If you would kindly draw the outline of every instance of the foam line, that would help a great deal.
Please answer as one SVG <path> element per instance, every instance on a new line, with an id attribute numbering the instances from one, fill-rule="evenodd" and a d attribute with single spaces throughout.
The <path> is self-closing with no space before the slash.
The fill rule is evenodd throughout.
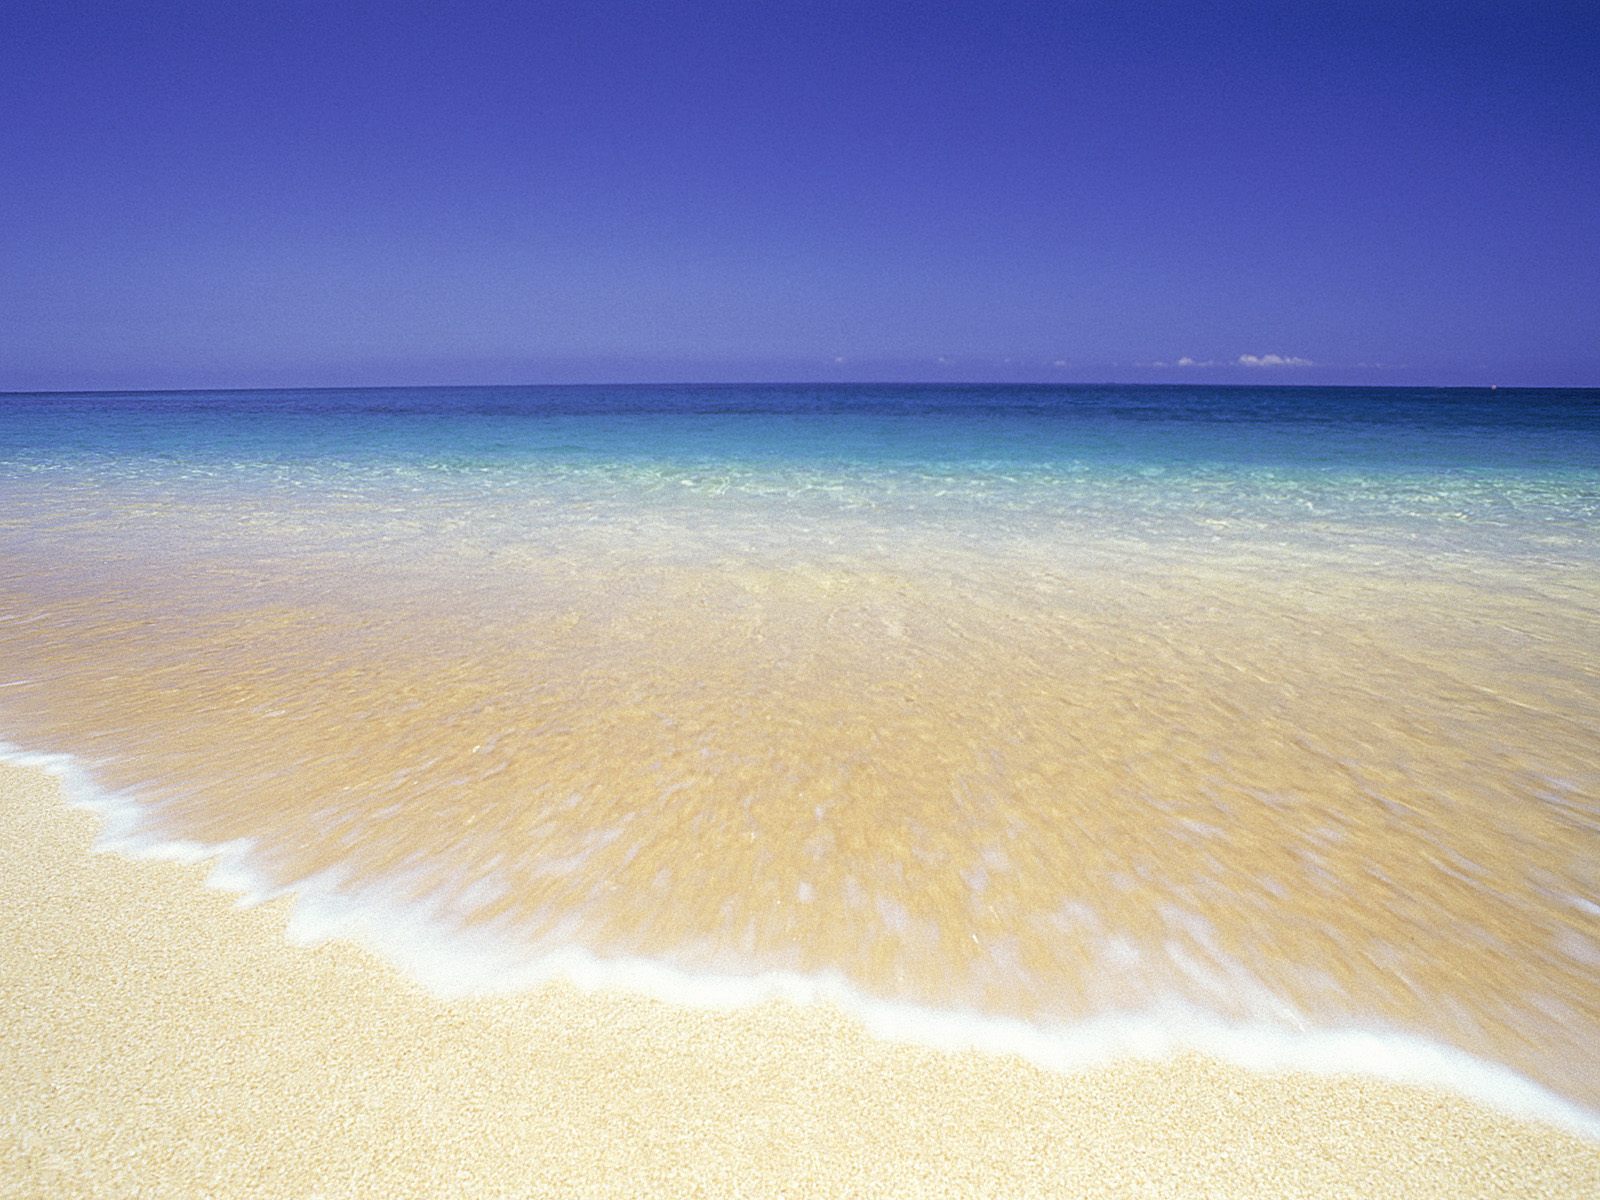
<path id="1" fill-rule="evenodd" d="M 1109 1014 L 1068 1024 L 1046 1025 L 966 1011 L 945 1011 L 871 997 L 837 973 L 806 975 L 791 972 L 737 973 L 692 972 L 644 958 L 600 958 L 575 946 L 529 956 L 487 930 L 446 928 L 427 900 L 416 901 L 401 878 L 351 895 L 336 872 L 324 872 L 288 888 L 271 884 L 248 865 L 254 845 L 244 838 L 217 845 L 157 839 L 142 828 L 141 809 L 131 794 L 105 791 L 71 756 L 28 752 L 0 741 L 0 762 L 45 771 L 58 779 L 70 804 L 94 812 L 102 822 L 94 849 L 139 858 L 212 863 L 206 883 L 251 905 L 289 894 L 293 901 L 286 936 L 297 945 L 345 939 L 387 960 L 441 999 L 522 991 L 560 980 L 588 990 L 622 990 L 687 1007 L 729 1009 L 775 1000 L 832 1006 L 859 1020 L 876 1037 L 955 1052 L 972 1050 L 1019 1057 L 1047 1070 L 1069 1072 L 1127 1059 L 1154 1059 L 1190 1050 L 1249 1070 L 1366 1077 L 1446 1091 L 1514 1117 L 1542 1121 L 1600 1143 L 1600 1116 L 1501 1065 L 1428 1039 L 1394 1031 L 1362 1028 L 1300 1029 L 1222 1021 L 1184 1001 L 1168 998 L 1141 1011 Z"/>

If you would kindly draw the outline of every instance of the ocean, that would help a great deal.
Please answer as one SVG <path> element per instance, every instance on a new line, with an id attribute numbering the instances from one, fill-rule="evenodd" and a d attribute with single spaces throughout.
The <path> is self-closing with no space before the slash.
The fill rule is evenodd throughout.
<path id="1" fill-rule="evenodd" d="M 105 817 L 105 843 L 128 852 L 214 859 L 216 881 L 254 898 L 294 893 L 296 937 L 353 937 L 445 996 L 526 988 L 555 977 L 720 1005 L 776 995 L 844 1004 L 885 1034 L 991 1047 L 1062 1065 L 1195 1048 L 1259 1066 L 1357 1070 L 1432 1083 L 1583 1125 L 1600 1109 L 1600 391 L 1124 387 L 727 385 L 0 395 L 0 733 L 14 758 L 53 766 Z"/>

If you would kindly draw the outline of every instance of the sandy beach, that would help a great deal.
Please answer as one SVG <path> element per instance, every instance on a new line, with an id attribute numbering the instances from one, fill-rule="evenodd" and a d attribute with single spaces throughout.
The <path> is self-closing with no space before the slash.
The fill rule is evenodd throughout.
<path id="1" fill-rule="evenodd" d="M 518 996 L 441 1003 L 365 952 L 338 942 L 307 949 L 285 941 L 286 901 L 245 909 L 204 883 L 206 868 L 89 852 L 96 819 L 65 804 L 56 780 L 41 771 L 0 768 L 0 991 L 5 1032 L 0 1057 L 0 1195 L 14 1196 L 1057 1195 L 1134 1196 L 1451 1196 L 1585 1197 L 1600 1194 L 1600 1147 L 1553 1128 L 1506 1118 L 1444 1094 L 1364 1080 L 1254 1074 L 1194 1057 L 1056 1075 L 1006 1057 L 947 1053 L 873 1039 L 842 1014 L 775 1003 L 732 1013 L 682 1010 L 649 999 L 556 986 Z"/>
<path id="2" fill-rule="evenodd" d="M 1600 1200 L 1600 254 L 1594 231 L 1600 4 L 1421 5 L 950 3 L 145 4 L 11 0 L 0 13 L 0 300 L 0 1200 L 530 1200 L 534 1197 L 1120 1197 L 1225 1200 Z"/>

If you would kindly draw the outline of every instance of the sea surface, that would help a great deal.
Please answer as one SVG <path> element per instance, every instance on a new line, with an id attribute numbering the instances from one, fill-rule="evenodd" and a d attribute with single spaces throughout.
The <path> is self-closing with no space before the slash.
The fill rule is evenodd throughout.
<path id="1" fill-rule="evenodd" d="M 1600 1108 L 1600 391 L 818 385 L 412 389 L 0 396 L 0 735 L 16 754 L 57 765 L 125 850 L 216 857 L 220 881 L 256 897 L 295 891 L 297 936 L 361 939 L 443 994 L 522 988 L 553 976 L 637 986 L 708 1004 L 779 994 L 846 1002 L 884 1028 L 1020 1050 L 1052 1062 L 1199 1047 L 1270 1067 L 1316 1065 L 1422 1079 L 1583 1121 Z"/>

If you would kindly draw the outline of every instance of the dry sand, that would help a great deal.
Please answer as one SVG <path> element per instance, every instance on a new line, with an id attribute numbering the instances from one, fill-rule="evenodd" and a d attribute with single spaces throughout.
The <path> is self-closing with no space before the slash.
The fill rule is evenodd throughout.
<path id="1" fill-rule="evenodd" d="M 772 1004 L 731 1014 L 682 1010 L 647 999 L 550 987 L 530 995 L 441 1003 L 360 950 L 337 942 L 306 950 L 284 941 L 285 902 L 245 910 L 203 883 L 205 868 L 88 853 L 95 819 L 64 804 L 56 781 L 42 773 L 0 768 L 0 1196 L 1002 1195 L 1600 1197 L 1600 1148 L 1555 1129 L 1505 1118 L 1446 1095 L 1370 1081 L 1252 1074 L 1194 1057 L 1057 1076 L 1006 1057 L 944 1053 L 874 1040 L 837 1012 Z"/>

